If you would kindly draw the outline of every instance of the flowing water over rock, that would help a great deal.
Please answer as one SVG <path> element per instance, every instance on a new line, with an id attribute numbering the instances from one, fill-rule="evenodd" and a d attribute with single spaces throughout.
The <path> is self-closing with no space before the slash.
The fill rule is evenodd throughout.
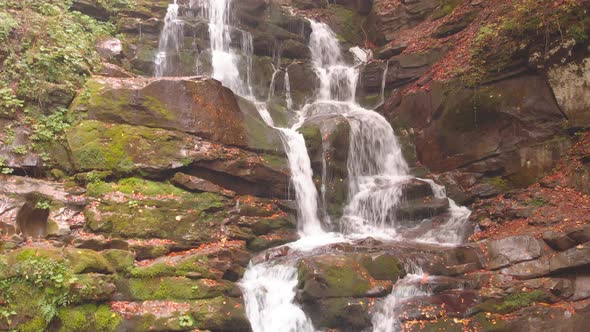
<path id="1" fill-rule="evenodd" d="M 469 214 L 469 210 L 457 206 L 446 198 L 444 188 L 429 180 L 418 180 L 411 176 L 399 143 L 389 123 L 378 113 L 363 108 L 355 102 L 360 62 L 351 65 L 346 62 L 335 34 L 326 24 L 312 21 L 309 42 L 314 71 L 319 79 L 319 88 L 316 92 L 315 99 L 296 112 L 296 123 L 290 128 L 276 127 L 266 105 L 276 96 L 275 81 L 282 70 L 279 63 L 274 69 L 267 100 L 256 100 L 252 92 L 252 36 L 232 25 L 231 12 L 232 4 L 230 0 L 205 0 L 190 3 L 191 7 L 200 8 L 200 15 L 208 20 L 212 70 L 210 74 L 239 95 L 253 102 L 261 117 L 267 124 L 280 132 L 291 169 L 292 182 L 298 209 L 298 229 L 301 239 L 288 245 L 290 252 L 285 255 L 305 256 L 316 248 L 332 243 L 365 238 L 370 236 L 390 241 L 397 240 L 453 244 L 460 243 L 466 235 L 461 230 Z M 279 261 L 251 262 L 241 282 L 248 317 L 255 332 L 286 331 L 315 331 L 311 319 L 295 304 L 297 282 L 297 259 L 292 258 Z M 304 137 L 298 130 L 310 118 L 335 114 L 344 117 L 350 126 L 349 145 L 346 167 L 348 178 L 347 201 L 339 218 L 320 217 L 320 210 L 326 217 L 325 197 L 328 193 L 325 181 L 327 152 L 324 144 L 322 156 L 322 182 L 318 189 L 313 179 L 313 172 Z M 396 307 L 399 300 L 424 293 L 416 285 L 416 280 L 422 277 L 418 274 L 411 274 L 396 284 L 391 294 L 381 304 L 371 320 L 375 331 L 392 331 L 397 330 Z M 407 185 L 411 180 L 429 184 L 432 199 L 446 203 L 444 217 L 433 227 L 430 223 L 431 215 L 411 214 L 402 218 L 401 207 L 406 203 Z M 169 51 L 177 47 L 182 26 L 178 19 L 178 4 L 170 4 L 160 42 L 160 51 L 156 59 L 156 77 L 174 73 L 170 68 Z M 288 110 L 293 108 L 288 73 L 285 69 L 284 97 Z M 232 36 L 241 36 L 240 43 L 232 43 Z M 413 220 L 411 225 L 401 222 L 403 218 Z M 423 230 L 423 224 L 431 226 Z M 241 45 L 238 49 L 231 45 Z"/>

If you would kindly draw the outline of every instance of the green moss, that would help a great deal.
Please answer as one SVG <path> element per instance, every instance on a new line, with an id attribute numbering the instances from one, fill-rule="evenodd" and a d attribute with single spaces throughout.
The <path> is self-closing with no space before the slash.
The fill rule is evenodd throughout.
<path id="1" fill-rule="evenodd" d="M 113 249 L 107 249 L 102 253 L 105 258 L 117 272 L 121 272 L 125 273 L 130 271 L 133 267 L 134 261 L 134 255 L 130 252 L 125 250 Z"/>
<path id="2" fill-rule="evenodd" d="M 501 191 L 508 191 L 511 187 L 508 181 L 504 179 L 504 178 L 500 176 L 499 176 L 494 177 L 485 179 L 485 182 L 491 185 Z"/>
<path id="3" fill-rule="evenodd" d="M 470 328 L 472 328 L 476 331 L 505 331 L 506 324 L 503 320 L 496 317 L 490 317 L 485 313 L 479 313 L 473 317 L 470 323 Z"/>
<path id="4" fill-rule="evenodd" d="M 99 253 L 93 250 L 87 249 L 76 249 L 72 250 L 68 250 L 66 254 L 71 266 L 72 272 L 76 274 L 96 272 L 97 273 L 105 273 L 109 274 L 114 272 L 113 268 L 107 260 Z"/>
<path id="5" fill-rule="evenodd" d="M 502 299 L 491 299 L 484 302 L 477 306 L 483 311 L 495 313 L 504 314 L 526 307 L 530 306 L 536 302 L 545 302 L 549 300 L 549 296 L 546 292 L 539 290 L 512 294 Z"/>
<path id="6" fill-rule="evenodd" d="M 189 300 L 211 298 L 223 295 L 229 288 L 229 284 L 222 282 L 218 282 L 211 280 L 200 279 L 196 280 L 179 277 L 162 277 L 164 278 L 146 279 L 128 279 L 128 286 L 129 292 L 131 300 L 164 300 L 168 299 L 181 300 Z"/>
<path id="7" fill-rule="evenodd" d="M 312 155 L 321 148 L 322 142 L 322 135 L 320 129 L 317 125 L 311 124 L 309 125 L 305 125 L 298 129 L 299 133 L 303 135 L 307 149 L 310 155 Z"/>
<path id="8" fill-rule="evenodd" d="M 109 306 L 105 305 L 86 304 L 81 306 L 65 308 L 61 309 L 58 316 L 61 325 L 59 331 L 64 332 L 92 331 L 101 332 L 110 332 L 115 331 L 122 321 L 121 315 L 112 311 Z"/>
<path id="9" fill-rule="evenodd" d="M 405 273 L 403 266 L 397 258 L 391 255 L 384 254 L 373 258 L 369 256 L 364 256 L 361 260 L 362 265 L 366 268 L 371 276 L 376 279 L 381 280 L 390 280 L 394 282 L 398 280 L 398 278 L 403 276 Z"/>
<path id="10" fill-rule="evenodd" d="M 459 5 L 463 3 L 464 0 L 443 0 L 440 6 L 436 9 L 432 15 L 432 20 L 437 20 L 448 15 L 448 14 L 452 13 L 455 8 Z"/>
<path id="11" fill-rule="evenodd" d="M 315 297 L 335 297 L 362 296 L 371 288 L 371 284 L 365 269 L 357 262 L 352 258 L 343 258 L 328 256 L 314 258 L 310 261 L 303 260 L 299 265 L 298 274 L 299 285 L 308 296 Z"/>
<path id="12" fill-rule="evenodd" d="M 108 233 L 114 236 L 126 238 L 165 238 L 189 241 L 208 241 L 214 230 L 211 226 L 203 227 L 203 225 L 220 222 L 226 217 L 228 212 L 224 209 L 228 203 L 228 199 L 213 193 L 190 193 L 167 183 L 156 182 L 134 178 L 128 178 L 115 183 L 97 183 L 89 185 L 91 195 L 101 197 L 109 192 L 119 192 L 129 196 L 126 202 L 112 201 L 107 198 L 98 205 L 84 210 L 88 221 L 87 227 L 94 232 Z M 143 194 L 140 198 L 132 195 Z"/>
<path id="13" fill-rule="evenodd" d="M 88 120 L 78 124 L 67 131 L 67 139 L 76 169 L 81 172 L 94 170 L 105 171 L 111 171 L 118 174 L 126 174 L 139 171 L 141 167 L 151 169 L 168 169 L 172 163 L 176 162 L 180 164 L 186 163 L 186 157 L 182 152 L 186 147 L 186 135 L 168 130 L 138 126 L 118 124 L 109 124 L 98 121 Z"/>
<path id="14" fill-rule="evenodd" d="M 151 278 L 169 276 L 184 276 L 190 273 L 201 275 L 204 278 L 216 278 L 214 273 L 210 272 L 210 268 L 208 265 L 208 258 L 205 256 L 193 256 L 181 260 L 175 264 L 171 265 L 164 263 L 156 263 L 152 265 L 139 267 L 134 267 L 131 271 L 131 276 L 135 278 Z"/>

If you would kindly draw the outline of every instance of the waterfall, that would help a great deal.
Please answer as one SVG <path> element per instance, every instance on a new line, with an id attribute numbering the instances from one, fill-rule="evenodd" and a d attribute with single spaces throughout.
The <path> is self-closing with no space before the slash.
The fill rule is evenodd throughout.
<path id="1" fill-rule="evenodd" d="M 247 314 L 254 332 L 314 332 L 312 322 L 299 307 L 294 304 L 295 292 L 289 291 L 296 288 L 297 282 L 297 269 L 289 265 L 273 265 L 265 263 L 256 265 L 250 265 L 245 273 L 241 283 L 245 298 Z"/>
<path id="2" fill-rule="evenodd" d="M 293 109 L 293 102 L 291 94 L 290 80 L 288 72 L 288 67 L 285 71 L 285 78 L 284 76 L 285 84 L 285 92 L 286 104 L 288 109 L 291 110 Z"/>
<path id="3" fill-rule="evenodd" d="M 190 8 L 199 10 L 198 15 L 207 19 L 211 54 L 212 76 L 241 96 L 253 102 L 258 112 L 267 125 L 277 130 L 281 136 L 291 172 L 291 179 L 297 203 L 297 228 L 301 239 L 287 245 L 294 251 L 305 252 L 326 244 L 370 236 L 378 236 L 389 240 L 399 239 L 398 228 L 392 214 L 403 200 L 403 185 L 411 178 L 408 165 L 403 156 L 401 146 L 391 126 L 385 118 L 376 112 L 362 108 L 356 101 L 357 83 L 359 79 L 359 68 L 346 62 L 335 33 L 324 23 L 311 21 L 312 32 L 309 40 L 313 69 L 320 81 L 314 100 L 297 111 L 298 121 L 290 128 L 276 128 L 266 103 L 278 95 L 274 89 L 275 80 L 281 69 L 280 63 L 275 67 L 266 101 L 256 100 L 253 94 L 252 83 L 253 42 L 251 34 L 232 25 L 231 12 L 231 0 L 202 0 L 197 2 L 191 1 Z M 279 262 L 270 261 L 256 264 L 251 262 L 239 284 L 243 292 L 246 312 L 254 332 L 287 331 L 311 332 L 315 330 L 311 321 L 295 303 L 297 280 L 296 258 Z M 341 220 L 320 219 L 319 213 L 327 215 L 324 204 L 327 186 L 323 182 L 320 188 L 321 199 L 313 179 L 313 171 L 303 135 L 297 131 L 309 117 L 336 113 L 345 118 L 350 125 L 349 148 L 347 159 L 348 185 L 348 198 Z M 175 74 L 175 70 L 171 55 L 181 51 L 183 37 L 183 21 L 178 17 L 179 9 L 176 1 L 169 5 L 155 61 L 155 77 Z M 391 295 L 382 302 L 372 320 L 376 332 L 397 330 L 396 309 L 401 299 L 417 295 L 420 291 L 413 282 L 422 276 L 416 272 L 397 282 Z M 450 201 L 449 218 L 447 223 L 412 240 L 439 243 L 459 243 L 463 235 L 460 231 L 470 212 Z M 288 68 L 285 72 L 285 99 L 288 109 L 294 110 Z M 446 198 L 444 188 L 429 180 L 422 180 L 429 182 L 433 192 L 437 198 Z M 326 148 L 323 144 L 322 182 L 327 177 Z M 325 230 L 328 223 L 339 225 L 339 232 L 330 233 Z M 383 74 L 382 95 L 383 100 L 388 66 Z M 232 44 L 232 36 L 242 39 Z M 200 54 L 195 60 L 196 65 L 200 63 Z"/>
<path id="4" fill-rule="evenodd" d="M 171 76 L 173 73 L 173 60 L 169 57 L 173 55 L 177 56 L 181 49 L 184 37 L 183 30 L 184 21 L 178 19 L 179 6 L 175 0 L 173 4 L 169 4 L 164 21 L 164 26 L 160 35 L 158 51 L 154 60 L 155 72 L 155 77 Z"/>

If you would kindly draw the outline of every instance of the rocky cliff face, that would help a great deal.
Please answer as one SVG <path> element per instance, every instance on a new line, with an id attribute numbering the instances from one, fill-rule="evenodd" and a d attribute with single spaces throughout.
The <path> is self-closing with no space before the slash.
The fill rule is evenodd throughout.
<path id="1" fill-rule="evenodd" d="M 251 330 L 238 283 L 251 259 L 262 261 L 292 254 L 287 249 L 265 250 L 298 239 L 290 173 L 279 132 L 265 124 L 253 105 L 210 77 L 207 24 L 186 9 L 189 2 L 180 0 L 184 39 L 173 58 L 174 77 L 154 78 L 154 62 L 169 0 L 137 1 L 55 0 L 43 5 L 10 1 L 0 9 L 0 40 L 9 40 L 11 48 L 0 52 L 0 70 L 14 67 L 0 86 L 1 99 L 0 198 L 0 330 L 120 331 Z M 398 306 L 400 329 L 409 330 L 545 330 L 580 331 L 589 323 L 589 195 L 590 58 L 588 0 L 562 0 L 548 4 L 531 0 L 372 0 L 239 0 L 232 7 L 237 25 L 252 35 L 252 95 L 268 101 L 270 115 L 277 124 L 291 124 L 293 116 L 284 99 L 288 87 L 295 110 L 313 98 L 319 84 L 308 47 L 311 16 L 330 25 L 345 47 L 359 45 L 372 51 L 370 61 L 362 65 L 357 92 L 358 102 L 383 114 L 395 130 L 414 175 L 446 184 L 450 197 L 472 208 L 471 226 L 478 230 L 464 246 L 442 248 L 425 244 L 416 246 L 365 239 L 351 243 L 330 245 L 298 261 L 298 301 L 318 328 L 357 332 L 374 326 L 371 319 L 402 276 L 407 262 L 420 260 L 425 273 L 437 277 L 414 281 L 431 291 Z M 24 19 L 58 15 L 59 11 L 84 13 L 78 25 L 107 21 L 111 29 L 96 40 L 95 63 L 70 65 L 68 52 L 56 56 L 71 81 L 60 82 L 46 57 L 32 60 L 44 65 L 43 90 L 33 95 L 37 82 L 26 81 L 14 59 L 27 52 L 13 46 L 27 40 Z M 302 127 L 318 188 L 325 181 L 323 217 L 338 218 L 347 199 L 349 124 L 336 114 L 308 120 Z M 426 182 L 416 181 L 403 189 L 408 200 L 399 210 L 399 220 L 444 217 L 450 201 L 437 199 Z"/>

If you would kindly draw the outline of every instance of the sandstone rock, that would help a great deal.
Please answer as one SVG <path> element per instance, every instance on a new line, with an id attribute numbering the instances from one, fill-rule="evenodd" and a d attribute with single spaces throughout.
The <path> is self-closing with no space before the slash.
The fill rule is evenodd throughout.
<path id="1" fill-rule="evenodd" d="M 116 65 L 108 63 L 101 63 L 101 69 L 95 74 L 102 76 L 110 77 L 127 78 L 131 78 L 136 77 L 136 75 Z"/>
<path id="2" fill-rule="evenodd" d="M 536 259 L 540 257 L 543 252 L 543 242 L 529 235 L 518 235 L 496 240 L 487 241 L 486 243 L 489 260 L 486 267 L 493 270 L 524 261 Z"/>
<path id="3" fill-rule="evenodd" d="M 590 245 L 584 244 L 555 254 L 551 256 L 544 256 L 539 259 L 527 262 L 520 263 L 504 269 L 503 268 L 502 273 L 513 276 L 520 279 L 528 279 L 543 276 L 554 272 L 573 269 L 590 264 Z"/>
<path id="4" fill-rule="evenodd" d="M 550 68 L 548 72 L 550 86 L 560 107 L 568 117 L 568 126 L 574 128 L 590 127 L 590 96 L 588 91 L 590 91 L 590 58 L 587 58 L 579 63 L 571 63 Z"/>
<path id="5" fill-rule="evenodd" d="M 234 192 L 227 190 L 209 181 L 192 176 L 181 173 L 176 173 L 174 177 L 171 180 L 172 183 L 187 190 L 199 192 L 208 192 L 220 194 L 224 196 L 231 197 L 235 196 Z"/>
<path id="6" fill-rule="evenodd" d="M 80 212 L 85 204 L 85 199 L 73 190 L 67 191 L 63 184 L 17 176 L 0 176 L 0 230 L 6 234 L 12 234 L 17 233 L 22 234 L 26 237 L 41 238 L 49 235 L 54 236 L 64 236 L 70 232 L 70 223 L 80 217 Z"/>
<path id="7" fill-rule="evenodd" d="M 108 60 L 121 55 L 123 50 L 123 46 L 121 40 L 114 38 L 108 38 L 98 42 L 96 45 L 96 49 L 99 54 L 106 60 Z"/>
<path id="8" fill-rule="evenodd" d="M 548 231 L 543 234 L 543 240 L 551 247 L 556 250 L 563 251 L 571 248 L 576 245 L 576 241 L 570 238 L 567 234 L 559 233 L 552 231 Z"/>

